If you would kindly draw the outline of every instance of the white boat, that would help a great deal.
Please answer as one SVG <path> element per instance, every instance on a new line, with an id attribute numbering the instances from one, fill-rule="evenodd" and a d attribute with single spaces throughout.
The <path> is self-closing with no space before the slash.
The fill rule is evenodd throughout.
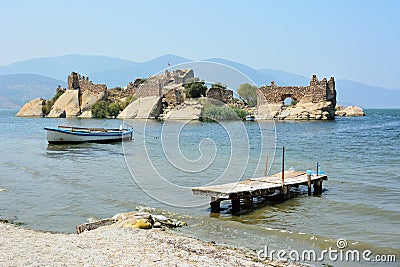
<path id="1" fill-rule="evenodd" d="M 91 128 L 76 127 L 70 126 L 58 126 L 57 128 L 45 127 L 47 138 L 49 144 L 72 143 L 95 142 L 103 143 L 112 142 L 116 142 L 124 140 L 131 140 L 133 133 L 133 129 L 129 129 L 120 127 L 120 129 Z"/>
<path id="2" fill-rule="evenodd" d="M 255 116 L 253 115 L 247 115 L 245 119 L 247 121 L 255 121 Z"/>

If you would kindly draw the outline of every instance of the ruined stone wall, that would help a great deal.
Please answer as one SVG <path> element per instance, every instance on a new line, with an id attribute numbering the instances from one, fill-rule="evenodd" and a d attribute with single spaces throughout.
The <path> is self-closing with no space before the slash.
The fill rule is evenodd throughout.
<path id="1" fill-rule="evenodd" d="M 134 93 L 134 89 L 130 88 L 113 88 L 107 90 L 107 99 L 111 100 L 112 101 L 116 101 L 120 99 L 129 97 L 133 95 Z"/>
<path id="2" fill-rule="evenodd" d="M 147 81 L 143 83 L 139 86 L 135 92 L 135 97 L 139 98 L 143 97 L 156 96 L 161 97 L 162 95 L 162 85 L 161 81 L 155 80 L 147 80 Z"/>
<path id="3" fill-rule="evenodd" d="M 163 95 L 162 99 L 162 103 L 164 108 L 174 108 L 178 105 L 179 105 L 184 102 L 184 97 L 182 93 L 182 90 L 171 89 Z"/>
<path id="4" fill-rule="evenodd" d="M 328 100 L 336 103 L 336 97 L 335 82 L 333 77 L 330 78 L 329 83 L 325 77 L 321 82 L 317 79 L 316 75 L 313 75 L 309 86 L 276 86 L 274 82 L 271 82 L 271 85 L 267 86 L 263 86 L 259 88 L 258 105 L 263 104 L 266 102 L 270 104 L 277 104 L 281 103 L 288 97 L 290 97 L 298 102 L 315 102 L 326 101 Z"/>
<path id="5" fill-rule="evenodd" d="M 89 91 L 95 93 L 102 93 L 107 91 L 107 86 L 104 84 L 94 84 L 91 80 L 90 82 L 89 77 L 82 76 L 76 72 L 72 72 L 68 77 L 68 90 L 74 90 L 79 89 L 82 94 L 85 91 Z"/>
<path id="6" fill-rule="evenodd" d="M 206 96 L 220 101 L 224 103 L 232 103 L 233 99 L 233 91 L 226 89 L 216 87 L 212 87 L 206 91 Z"/>

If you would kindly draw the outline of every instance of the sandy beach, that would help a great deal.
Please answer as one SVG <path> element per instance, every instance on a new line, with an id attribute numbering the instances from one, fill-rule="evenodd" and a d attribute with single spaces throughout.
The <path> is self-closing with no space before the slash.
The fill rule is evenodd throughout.
<path id="1" fill-rule="evenodd" d="M 10 224 L 0 223 L 0 266 L 301 266 L 293 263 L 274 262 L 258 260 L 255 252 L 226 247 L 175 234 L 168 230 L 164 231 L 158 229 L 144 230 L 132 228 L 118 228 L 112 225 L 106 226 L 79 234 L 50 233 L 26 229 Z"/>

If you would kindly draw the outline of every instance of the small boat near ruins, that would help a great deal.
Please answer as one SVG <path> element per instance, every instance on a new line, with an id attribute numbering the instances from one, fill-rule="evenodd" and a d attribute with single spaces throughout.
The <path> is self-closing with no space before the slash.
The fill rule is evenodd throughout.
<path id="1" fill-rule="evenodd" d="M 255 121 L 255 116 L 253 115 L 247 115 L 245 118 L 246 121 Z"/>
<path id="2" fill-rule="evenodd" d="M 49 144 L 75 143 L 94 142 L 100 143 L 119 142 L 123 140 L 131 140 L 133 135 L 133 129 L 129 128 L 123 128 L 122 126 L 118 129 L 94 128 L 89 128 L 69 126 L 58 126 L 57 128 L 45 127 L 47 138 Z"/>

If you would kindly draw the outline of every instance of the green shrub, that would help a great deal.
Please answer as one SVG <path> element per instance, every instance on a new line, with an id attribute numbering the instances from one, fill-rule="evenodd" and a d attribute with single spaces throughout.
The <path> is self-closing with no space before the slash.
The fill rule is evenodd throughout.
<path id="1" fill-rule="evenodd" d="M 188 80 L 183 86 L 185 89 L 185 94 L 187 98 L 198 98 L 202 96 L 205 96 L 206 94 L 207 87 L 205 86 L 205 82 L 200 80 L 199 78 L 191 78 L 193 79 L 188 79 Z"/>
<path id="2" fill-rule="evenodd" d="M 107 117 L 112 117 L 114 118 L 118 116 L 122 109 L 122 106 L 119 101 L 112 103 L 107 106 L 106 111 Z"/>
<path id="3" fill-rule="evenodd" d="M 102 100 L 97 102 L 91 107 L 92 116 L 95 118 L 106 118 L 107 116 L 107 111 L 108 105 L 109 105 L 107 101 Z"/>
<path id="4" fill-rule="evenodd" d="M 233 110 L 240 119 L 245 119 L 246 116 L 250 114 L 245 110 L 241 109 L 237 107 L 232 106 L 229 108 L 233 109 Z"/>
<path id="5" fill-rule="evenodd" d="M 245 84 L 241 84 L 238 90 L 238 95 L 251 107 L 255 107 L 257 104 L 257 87 L 247 83 Z"/>
<path id="6" fill-rule="evenodd" d="M 42 108 L 42 112 L 44 117 L 45 116 L 49 114 L 52 106 L 47 105 L 43 105 Z"/>
<path id="7" fill-rule="evenodd" d="M 236 120 L 240 119 L 240 118 L 235 111 L 235 110 L 228 106 L 224 106 L 220 107 L 210 104 L 209 104 L 205 106 L 204 107 L 202 111 L 202 120 L 205 121 L 210 121 L 231 120 Z"/>

